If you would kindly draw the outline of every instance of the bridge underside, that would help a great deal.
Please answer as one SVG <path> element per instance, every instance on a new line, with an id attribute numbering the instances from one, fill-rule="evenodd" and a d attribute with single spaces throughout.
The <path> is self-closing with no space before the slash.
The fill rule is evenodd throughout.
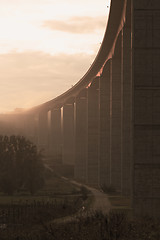
<path id="1" fill-rule="evenodd" d="M 96 186 L 112 186 L 123 195 L 132 197 L 133 211 L 136 216 L 143 216 L 147 215 L 155 217 L 160 216 L 160 69 L 159 65 L 160 61 L 160 0 L 154 0 L 150 1 L 142 0 L 118 0 L 120 1 L 112 0 L 110 16 L 108 26 L 108 30 L 109 37 L 104 40 L 100 57 L 94 65 L 90 72 L 94 74 L 89 78 L 88 76 L 76 86 L 75 90 L 65 94 L 61 97 L 32 110 L 26 114 L 26 123 L 24 129 L 31 129 L 23 133 L 31 137 L 41 147 L 46 148 L 48 152 L 61 161 L 66 164 L 73 165 L 75 170 L 75 179 Z M 112 44 L 110 50 L 106 50 L 112 39 Z M 98 65 L 102 58 L 102 65 Z M 118 14 L 121 8 L 121 16 Z M 119 25 L 115 26 L 118 21 Z"/>

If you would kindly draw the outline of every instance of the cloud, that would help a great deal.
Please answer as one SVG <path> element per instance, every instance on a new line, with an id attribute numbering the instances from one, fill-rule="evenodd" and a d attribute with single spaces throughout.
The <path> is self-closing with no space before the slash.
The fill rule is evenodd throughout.
<path id="1" fill-rule="evenodd" d="M 3 5 L 16 5 L 14 4 L 18 5 L 31 4 L 33 5 L 34 3 L 37 4 L 41 4 L 44 3 L 42 4 L 51 3 L 51 1 L 49 0 L 26 0 L 28 1 L 24 0 L 13 0 L 15 1 L 7 0 L 1 0 L 0 4 Z"/>
<path id="2" fill-rule="evenodd" d="M 95 18 L 85 16 L 87 17 L 74 17 L 70 18 L 65 21 L 51 20 L 44 21 L 43 25 L 41 26 L 48 28 L 49 28 L 55 31 L 60 31 L 67 32 L 75 34 L 87 34 L 95 32 L 95 31 L 100 29 L 104 29 L 106 25 L 106 18 L 105 16 L 99 17 L 95 17 Z"/>
<path id="3" fill-rule="evenodd" d="M 9 54 L 1 54 L 0 57 L 1 86 L 0 93 L 0 97 L 1 107 L 0 111 L 5 110 L 11 110 L 17 107 L 31 107 L 52 99 L 67 90 L 79 80 L 85 73 L 88 69 L 93 59 L 93 55 L 81 54 L 72 54 L 74 55 L 61 54 L 54 56 L 41 52 L 25 52 L 21 53 L 13 52 Z"/>

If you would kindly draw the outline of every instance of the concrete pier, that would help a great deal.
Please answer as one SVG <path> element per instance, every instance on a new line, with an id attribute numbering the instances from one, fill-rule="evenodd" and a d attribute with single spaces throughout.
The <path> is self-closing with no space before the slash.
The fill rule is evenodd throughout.
<path id="1" fill-rule="evenodd" d="M 85 89 L 77 96 L 76 100 L 75 109 L 75 177 L 76 179 L 86 183 L 87 179 L 87 168 L 88 160 L 87 162 L 88 154 L 88 110 L 87 106 L 88 102 L 87 95 L 87 89 Z"/>
<path id="2" fill-rule="evenodd" d="M 132 158 L 132 134 L 133 136 L 132 128 L 133 116 L 132 112 L 133 112 L 132 100 L 133 96 L 132 89 L 133 82 L 132 71 L 132 54 L 131 50 L 132 46 L 132 41 L 131 36 L 132 38 L 131 29 L 131 0 L 127 0 L 127 4 L 126 21 L 123 30 L 123 81 L 122 85 L 123 89 L 122 95 L 123 93 L 123 98 L 122 109 L 123 113 L 122 118 L 122 185 L 121 187 L 122 195 L 126 196 L 130 196 L 130 195 L 132 191 Z"/>
<path id="3" fill-rule="evenodd" d="M 48 151 L 48 111 L 42 111 L 37 115 L 38 119 L 37 118 L 38 122 L 38 130 L 37 128 L 38 136 L 38 145 L 39 149 L 42 149 L 46 151 L 44 152 Z"/>
<path id="4" fill-rule="evenodd" d="M 63 122 L 62 131 L 63 146 L 62 160 L 64 164 L 73 165 L 74 163 L 74 104 L 72 103 L 66 103 L 63 107 L 63 117 L 62 124 Z"/>
<path id="5" fill-rule="evenodd" d="M 101 76 L 100 81 L 100 131 L 99 138 L 100 136 L 99 143 L 99 163 L 100 167 L 99 171 L 100 179 L 100 185 L 103 186 L 109 187 L 111 184 L 111 113 L 111 91 L 112 71 L 112 60 L 111 60 L 106 63 Z"/>
<path id="6" fill-rule="evenodd" d="M 62 137 L 61 120 L 61 108 L 56 108 L 51 110 L 50 121 L 50 136 L 49 138 L 50 142 L 49 143 L 50 155 L 52 155 L 55 161 L 62 162 Z"/>
<path id="7" fill-rule="evenodd" d="M 98 185 L 100 184 L 99 173 L 99 78 L 95 78 L 92 83 L 90 87 L 88 89 L 88 159 L 87 178 L 87 183 L 94 185 Z"/>
<path id="8" fill-rule="evenodd" d="M 160 43 L 159 39 L 160 33 L 160 1 L 141 1 L 135 0 L 133 3 L 133 15 L 134 27 L 133 32 L 134 40 L 133 45 L 134 53 L 133 57 L 134 85 L 134 128 L 133 149 L 134 147 L 133 162 L 133 204 L 134 214 L 137 216 L 145 216 L 147 215 L 155 217 L 160 217 L 160 140 L 160 69 L 159 65 L 160 59 Z"/>
<path id="9" fill-rule="evenodd" d="M 112 107 L 111 128 L 111 180 L 111 184 L 117 191 L 121 192 L 122 190 L 122 120 L 123 88 L 123 53 L 122 48 L 123 40 L 123 36 L 122 32 L 121 32 L 118 37 L 112 62 L 112 78 L 111 95 L 112 93 L 111 100 Z"/>

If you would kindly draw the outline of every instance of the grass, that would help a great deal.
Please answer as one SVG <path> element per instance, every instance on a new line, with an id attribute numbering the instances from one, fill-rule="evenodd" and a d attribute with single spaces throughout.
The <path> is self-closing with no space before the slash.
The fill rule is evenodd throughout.
<path id="1" fill-rule="evenodd" d="M 65 218 L 66 216 L 73 215 L 80 210 L 84 206 L 86 210 L 91 203 L 93 197 L 89 196 L 88 198 L 88 190 L 83 187 L 75 185 L 63 179 L 53 172 L 47 178 L 45 187 L 39 191 L 33 196 L 28 192 L 22 191 L 18 192 L 13 196 L 7 196 L 0 192 L 0 240 L 5 239 L 9 240 L 15 238 L 11 238 L 11 236 L 16 236 L 15 240 L 19 239 L 21 240 L 23 234 L 26 236 L 30 233 L 28 232 L 40 231 L 42 228 L 42 224 L 54 221 L 56 219 L 61 218 Z M 21 237 L 17 238 L 19 234 Z"/>
<path id="2" fill-rule="evenodd" d="M 79 192 L 80 190 L 80 188 L 72 184 L 68 181 L 67 182 L 63 179 L 58 176 L 54 175 L 55 176 L 47 180 L 45 188 L 42 192 L 50 192 L 50 190 L 53 194 L 58 195 L 63 195 L 67 194 L 67 195 L 71 194 L 75 194 Z"/>
<path id="3" fill-rule="evenodd" d="M 46 179 L 46 184 L 44 188 L 38 191 L 35 195 L 31 195 L 29 192 L 25 191 L 21 191 L 16 193 L 15 195 L 11 196 L 6 195 L 1 192 L 0 193 L 0 205 L 4 204 L 8 204 L 15 203 L 13 204 L 19 203 L 20 204 L 25 203 L 23 204 L 29 203 L 35 201 L 46 201 L 44 202 L 52 201 L 55 199 L 60 200 L 70 195 L 70 198 L 75 198 L 76 195 L 81 194 L 81 188 L 74 185 L 69 182 L 67 182 L 58 176 L 53 172 L 54 173 L 50 174 L 50 177 Z"/>
<path id="4" fill-rule="evenodd" d="M 96 212 L 91 215 L 86 216 L 85 218 L 81 216 L 73 218 L 72 221 L 63 222 L 55 223 L 57 222 L 46 224 L 42 222 L 41 227 L 36 228 L 26 234 L 25 232 L 19 232 L 18 234 L 12 231 L 12 235 L 8 232 L 9 239 L 4 233 L 5 232 L 0 231 L 0 239 L 3 240 L 64 240 L 74 240 L 72 239 L 81 240 L 160 240 L 160 225 L 159 221 L 154 221 L 153 219 L 149 219 L 145 218 L 138 221 L 129 221 L 124 213 L 111 212 L 109 215 L 104 215 L 100 212 Z"/>
<path id="5" fill-rule="evenodd" d="M 110 202 L 112 207 L 111 206 L 112 210 L 122 211 L 123 209 L 125 212 L 129 211 L 130 213 L 131 209 L 131 199 L 130 197 L 122 196 L 121 196 L 119 192 L 116 192 L 115 188 L 111 185 L 104 185 L 101 187 L 104 193 L 106 193 Z"/>
<path id="6" fill-rule="evenodd" d="M 131 205 L 131 199 L 128 197 L 118 196 L 120 195 L 114 196 L 110 196 L 109 194 L 108 198 L 111 203 L 112 207 L 115 208 L 129 208 Z"/>
<path id="7" fill-rule="evenodd" d="M 108 195 L 108 198 L 111 204 L 111 208 L 113 212 L 118 213 L 125 213 L 128 218 L 131 219 L 132 219 L 132 214 L 133 216 L 132 212 L 131 203 L 131 198 L 122 196 L 118 194 L 115 193 L 111 195 Z"/>
<path id="8" fill-rule="evenodd" d="M 0 221 L 0 240 L 70 240 L 74 239 L 79 240 L 156 240 L 160 240 L 160 226 L 159 221 L 155 222 L 151 219 L 144 219 L 133 221 L 128 217 L 128 211 L 130 207 L 130 199 L 121 196 L 116 193 L 109 193 L 109 199 L 112 205 L 112 210 L 109 215 L 105 215 L 100 212 L 88 213 L 88 215 L 79 214 L 74 216 L 75 211 L 76 212 L 84 205 L 86 210 L 93 201 L 93 197 L 88 190 L 81 186 L 76 186 L 68 181 L 63 180 L 54 173 L 47 180 L 45 188 L 40 191 L 34 196 L 29 195 L 27 192 L 20 192 L 13 196 L 6 196 L 1 193 L 0 198 L 0 212 L 8 222 L 5 227 L 4 221 Z M 73 215 L 69 222 L 65 216 L 72 215 Z M 64 221 L 55 221 L 59 218 Z M 5 208 L 7 209 L 5 214 Z"/>

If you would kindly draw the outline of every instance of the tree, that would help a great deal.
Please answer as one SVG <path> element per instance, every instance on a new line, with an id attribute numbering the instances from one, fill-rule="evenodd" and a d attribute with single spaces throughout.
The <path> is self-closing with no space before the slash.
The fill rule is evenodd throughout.
<path id="1" fill-rule="evenodd" d="M 44 185 L 44 166 L 42 160 L 42 153 L 38 152 L 37 148 L 33 143 L 21 136 L 0 136 L 0 187 L 2 191 L 10 195 L 22 188 L 29 190 L 31 194 L 33 194 Z"/>

